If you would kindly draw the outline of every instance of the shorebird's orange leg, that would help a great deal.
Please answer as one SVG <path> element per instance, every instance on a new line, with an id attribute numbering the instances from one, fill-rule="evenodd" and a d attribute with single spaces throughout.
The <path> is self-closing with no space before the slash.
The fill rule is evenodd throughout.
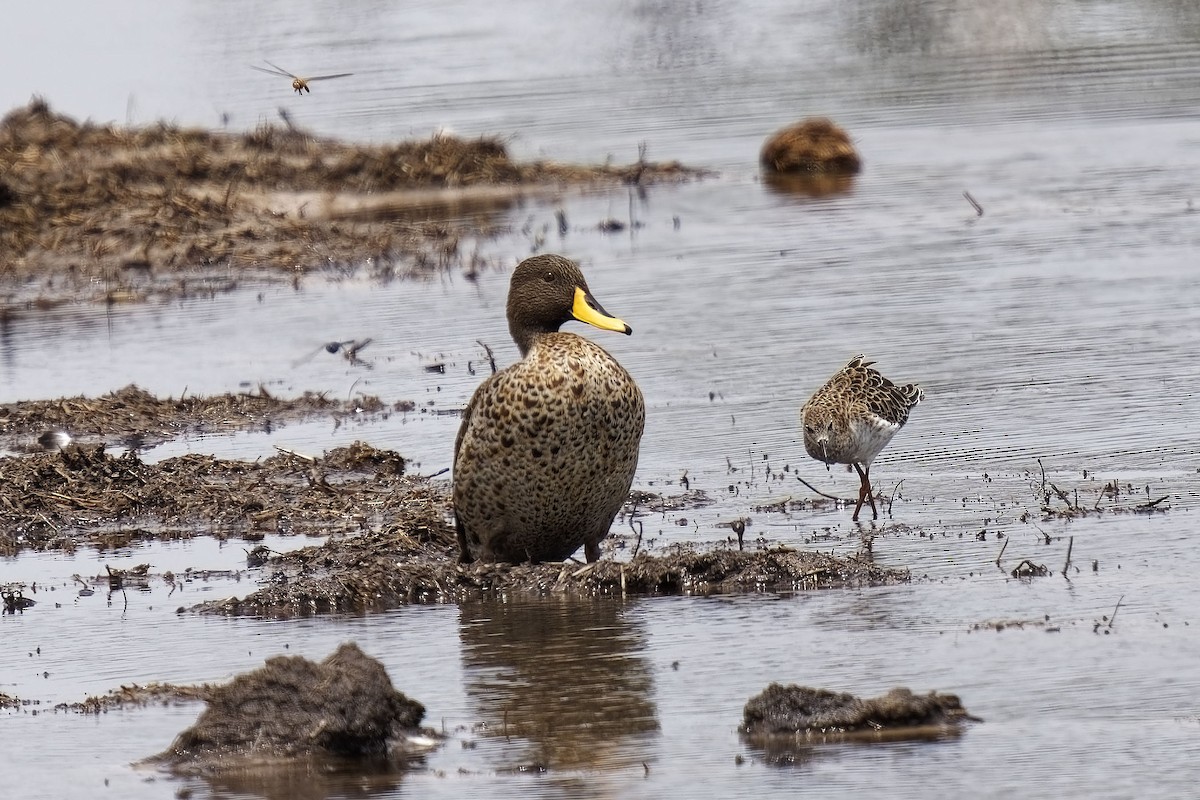
<path id="1" fill-rule="evenodd" d="M 858 521 L 859 513 L 865 500 L 869 501 L 873 515 L 873 519 L 878 519 L 878 514 L 874 500 L 869 480 L 869 467 L 865 468 L 861 468 L 858 463 L 854 463 L 853 465 L 861 480 L 858 501 L 851 521 Z"/>

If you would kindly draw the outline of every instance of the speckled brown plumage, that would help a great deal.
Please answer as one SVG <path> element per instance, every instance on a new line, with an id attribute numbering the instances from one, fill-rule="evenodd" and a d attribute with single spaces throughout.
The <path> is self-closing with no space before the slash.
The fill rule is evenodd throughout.
<path id="1" fill-rule="evenodd" d="M 827 464 L 840 463 L 853 465 L 860 478 L 859 496 L 852 518 L 856 522 L 864 500 L 869 500 L 874 518 L 879 518 L 868 478 L 871 462 L 907 421 L 910 410 L 923 399 L 923 392 L 917 384 L 897 385 L 872 368 L 862 355 L 858 355 L 817 390 L 801 409 L 801 420 L 806 450 L 810 456 Z"/>
<path id="2" fill-rule="evenodd" d="M 485 380 L 477 389 L 464 414 L 455 446 L 453 493 L 461 559 L 511 562 L 563 560 L 583 545 L 588 562 L 599 558 L 599 545 L 628 496 L 637 463 L 645 414 L 643 397 L 633 378 L 602 348 L 584 337 L 557 330 L 564 321 L 577 318 L 613 330 L 630 332 L 628 326 L 607 314 L 594 300 L 577 265 L 561 256 L 544 255 L 528 259 L 518 266 L 510 284 L 508 314 L 510 331 L 522 352 L 523 359 Z"/>

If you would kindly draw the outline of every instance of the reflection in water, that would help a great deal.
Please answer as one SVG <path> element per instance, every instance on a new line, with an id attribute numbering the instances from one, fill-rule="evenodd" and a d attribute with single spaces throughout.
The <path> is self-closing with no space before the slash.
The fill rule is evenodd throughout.
<path id="1" fill-rule="evenodd" d="M 982 55 L 1078 48 L 1131 43 L 1129 31 L 1138 30 L 1171 39 L 1194 39 L 1200 29 L 1200 5 L 1190 0 L 1127 0 L 1101 4 L 1085 3 L 1064 4 L 1053 0 L 1003 0 L 983 4 L 970 0 L 887 0 L 883 2 L 847 3 L 842 8 L 844 34 L 854 50 L 879 56 L 914 55 Z"/>
<path id="2" fill-rule="evenodd" d="M 762 176 L 764 184 L 772 190 L 784 195 L 792 195 L 802 198 L 821 198 L 846 193 L 853 189 L 856 175 L 828 173 L 782 173 L 763 171 Z"/>
<path id="3" fill-rule="evenodd" d="M 863 733 L 849 736 L 836 734 L 825 736 L 818 734 L 807 736 L 803 734 L 790 735 L 778 734 L 743 735 L 743 740 L 755 759 L 774 767 L 806 767 L 820 759 L 841 756 L 850 748 L 865 747 L 878 749 L 886 745 L 912 751 L 917 750 L 920 745 L 952 740 L 960 738 L 963 732 L 960 727 L 951 725 L 930 725 L 876 733 Z"/>
<path id="4" fill-rule="evenodd" d="M 626 604 L 613 599 L 577 600 L 546 598 L 539 600 L 494 601 L 463 603 L 461 619 L 466 691 L 477 707 L 481 736 L 501 738 L 521 748 L 510 757 L 506 751 L 503 768 L 542 766 L 552 773 L 567 770 L 619 770 L 651 761 L 646 750 L 659 726 L 651 697 L 652 679 L 644 653 L 647 647 L 645 630 L 625 618 Z"/>
<path id="5" fill-rule="evenodd" d="M 188 789 L 202 791 L 205 784 L 217 798 L 230 796 L 262 798 L 266 800 L 317 800 L 330 797 L 382 797 L 396 792 L 403 782 L 403 768 L 384 759 L 372 764 L 354 760 L 340 761 L 329 758 L 315 758 L 288 765 L 265 766 L 189 779 L 187 788 L 182 790 L 175 796 L 184 797 Z"/>

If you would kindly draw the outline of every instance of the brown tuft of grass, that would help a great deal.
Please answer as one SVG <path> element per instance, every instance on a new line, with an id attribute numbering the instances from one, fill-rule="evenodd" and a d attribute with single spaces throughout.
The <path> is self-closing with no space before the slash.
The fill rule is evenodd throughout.
<path id="1" fill-rule="evenodd" d="M 818 174 L 827 173 L 849 175 L 857 173 L 861 167 L 861 160 L 848 134 L 828 118 L 809 118 L 781 130 L 767 139 L 760 153 L 760 162 L 768 173 L 799 173 Z M 836 182 L 831 188 L 838 189 Z"/>

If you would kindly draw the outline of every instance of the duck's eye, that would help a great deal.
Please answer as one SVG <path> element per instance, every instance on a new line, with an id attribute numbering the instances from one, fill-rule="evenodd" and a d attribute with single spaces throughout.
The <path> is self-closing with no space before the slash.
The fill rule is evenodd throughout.
<path id="1" fill-rule="evenodd" d="M 543 276 L 544 281 L 548 283 L 552 283 L 555 279 L 555 272 L 547 271 Z"/>
<path id="2" fill-rule="evenodd" d="M 814 431 L 813 427 L 810 425 L 805 425 L 804 428 L 806 433 L 813 433 Z"/>

